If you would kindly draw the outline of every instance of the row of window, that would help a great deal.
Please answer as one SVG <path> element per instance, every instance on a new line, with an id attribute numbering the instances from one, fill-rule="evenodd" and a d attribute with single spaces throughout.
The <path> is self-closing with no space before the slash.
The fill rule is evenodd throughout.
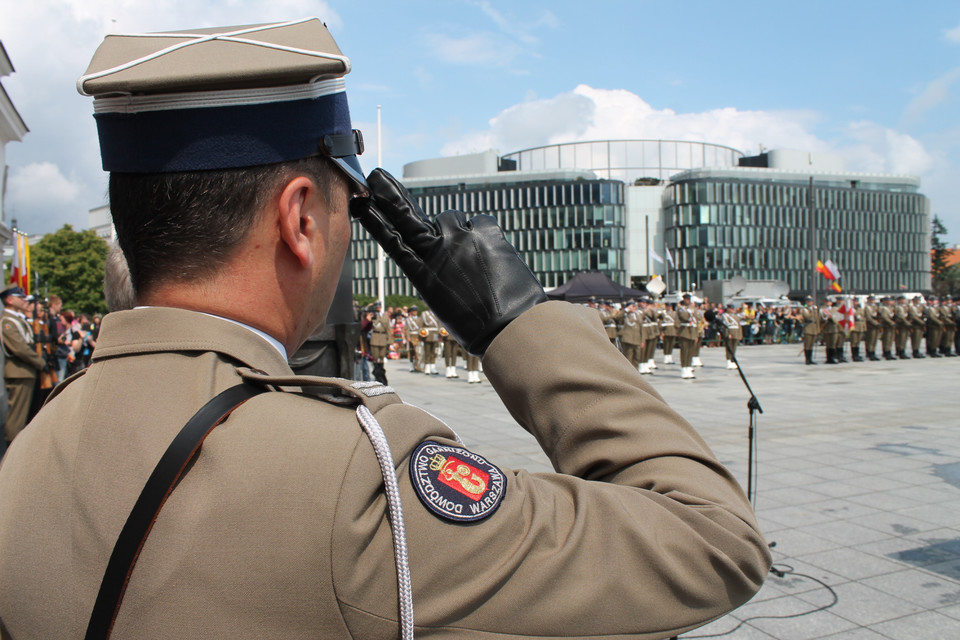
<path id="1" fill-rule="evenodd" d="M 750 204 L 768 206 L 810 207 L 811 189 L 804 185 L 771 184 L 739 181 L 733 182 L 692 181 L 675 183 L 664 195 L 669 204 Z M 920 194 L 889 190 L 868 190 L 860 188 L 827 188 L 814 186 L 814 208 L 880 211 L 903 213 L 926 213 L 926 198 Z M 905 185 L 903 188 L 913 190 Z"/>
<path id="2" fill-rule="evenodd" d="M 435 215 L 445 210 L 456 209 L 468 214 L 529 208 L 593 204 L 622 204 L 624 200 L 624 186 L 621 182 L 579 181 L 563 183 L 524 183 L 512 185 L 489 187 L 463 186 L 455 188 L 447 186 L 441 187 L 413 188 L 411 192 L 427 215 Z"/>
<path id="3" fill-rule="evenodd" d="M 749 225 L 763 227 L 785 227 L 808 228 L 810 210 L 793 207 L 765 207 L 754 205 L 695 205 L 679 205 L 669 208 L 667 216 L 670 226 L 726 225 Z M 840 228 L 865 231 L 882 231 L 926 233 L 927 218 L 926 214 L 817 209 L 815 213 L 815 225 L 820 228 Z"/>
<path id="4" fill-rule="evenodd" d="M 702 226 L 669 229 L 667 233 L 670 247 L 755 247 L 762 246 L 798 249 L 810 247 L 810 233 L 808 229 L 785 228 L 726 227 Z M 842 229 L 820 229 L 816 234 L 816 248 L 821 249 L 861 251 L 871 253 L 877 252 L 912 253 L 923 256 L 927 245 L 927 235 L 922 233 L 882 232 L 866 233 Z"/>
<path id="5" fill-rule="evenodd" d="M 724 248 L 686 248 L 675 252 L 675 262 L 677 270 L 746 269 L 786 269 L 803 271 L 811 269 L 816 259 L 807 251 L 795 249 L 774 249 L 762 248 L 746 249 Z M 918 252 L 902 253 L 860 252 L 840 253 L 833 251 L 829 255 L 837 256 L 834 260 L 840 268 L 843 275 L 865 271 L 924 272 L 927 267 L 927 255 Z"/>

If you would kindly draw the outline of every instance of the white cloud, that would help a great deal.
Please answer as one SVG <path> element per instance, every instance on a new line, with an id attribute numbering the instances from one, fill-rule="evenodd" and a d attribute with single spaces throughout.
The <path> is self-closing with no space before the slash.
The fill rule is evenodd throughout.
<path id="1" fill-rule="evenodd" d="M 829 146 L 808 131 L 818 120 L 814 113 L 802 111 L 762 112 L 723 108 L 700 113 L 678 113 L 669 109 L 657 110 L 635 94 L 625 90 L 604 90 L 581 85 L 572 91 L 555 97 L 525 102 L 506 109 L 491 120 L 489 130 L 469 133 L 446 145 L 442 152 L 448 155 L 492 148 L 507 151 L 561 142 L 612 139 L 670 139 L 713 142 L 730 146 L 753 154 L 761 143 L 766 147 L 798 148 L 814 151 L 827 151 Z"/>
<path id="2" fill-rule="evenodd" d="M 55 206 L 64 205 L 72 202 L 79 195 L 81 188 L 79 183 L 64 176 L 56 165 L 47 162 L 26 165 L 12 171 L 9 178 L 8 191 L 9 204 L 26 203 L 35 199 L 42 199 Z"/>
<path id="3" fill-rule="evenodd" d="M 505 66 L 510 64 L 515 58 L 521 54 L 521 48 L 507 39 L 497 34 L 485 32 L 471 34 L 460 38 L 451 37 L 441 34 L 433 34 L 427 37 L 426 44 L 432 50 L 434 55 L 445 62 L 478 66 Z"/>
<path id="4" fill-rule="evenodd" d="M 916 123 L 920 121 L 926 113 L 932 110 L 944 102 L 950 95 L 951 88 L 960 78 L 960 66 L 930 82 L 918 96 L 912 100 L 905 110 L 904 121 L 909 124 Z"/>
<path id="5" fill-rule="evenodd" d="M 944 32 L 946 40 L 951 43 L 956 44 L 960 44 L 960 24 L 955 27 Z"/>
<path id="6" fill-rule="evenodd" d="M 88 224 L 88 209 L 99 205 L 102 195 L 93 193 L 85 181 L 74 175 L 65 175 L 61 168 L 51 162 L 39 162 L 11 168 L 4 205 L 8 225 L 13 219 L 17 219 L 19 227 L 29 233 L 41 233 L 52 232 L 66 223 L 72 224 L 76 230 L 86 228 Z"/>
<path id="7" fill-rule="evenodd" d="M 934 169 L 934 158 L 919 141 L 910 136 L 871 122 L 857 122 L 848 124 L 840 150 L 847 160 L 849 169 L 855 171 L 901 174 L 920 176 Z"/>

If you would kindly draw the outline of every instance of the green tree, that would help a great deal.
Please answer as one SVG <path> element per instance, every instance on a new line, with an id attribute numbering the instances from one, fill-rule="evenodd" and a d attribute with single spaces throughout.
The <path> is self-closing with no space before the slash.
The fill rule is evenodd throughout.
<path id="1" fill-rule="evenodd" d="M 934 215 L 931 225 L 931 272 L 934 291 L 943 294 L 938 285 L 942 285 L 944 276 L 948 266 L 947 262 L 949 251 L 941 236 L 947 233 L 947 230 L 937 215 Z"/>
<path id="2" fill-rule="evenodd" d="M 108 248 L 107 243 L 92 230 L 74 231 L 71 225 L 65 225 L 54 233 L 45 235 L 39 242 L 30 248 L 31 267 L 40 277 L 40 295 L 46 293 L 59 295 L 63 299 L 64 308 L 87 313 L 106 313 L 107 309 L 103 291 L 104 266 Z"/>

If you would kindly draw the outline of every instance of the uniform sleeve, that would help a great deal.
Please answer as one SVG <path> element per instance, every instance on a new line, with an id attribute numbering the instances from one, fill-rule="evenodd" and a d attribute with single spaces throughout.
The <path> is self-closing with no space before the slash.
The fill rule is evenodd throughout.
<path id="1" fill-rule="evenodd" d="M 44 361 L 40 355 L 24 341 L 23 337 L 13 320 L 5 318 L 1 322 L 3 343 L 8 353 L 20 360 L 32 366 L 38 370 L 42 369 L 44 365 Z"/>
<path id="2" fill-rule="evenodd" d="M 542 475 L 504 469 L 507 479 L 502 502 L 493 514 L 474 522 L 452 522 L 429 511 L 419 497 L 408 474 L 410 452 L 426 438 L 451 445 L 450 433 L 428 416 L 401 404 L 377 414 L 390 442 L 401 483 L 418 637 L 667 638 L 711 620 L 744 603 L 761 587 L 771 558 L 751 509 L 739 486 L 688 424 L 667 405 L 608 341 L 596 313 L 551 301 L 535 307 L 509 325 L 492 344 L 484 359 L 484 370 L 516 421 L 535 436 L 557 471 Z M 376 485 L 360 491 L 358 486 L 342 497 L 335 526 L 337 541 L 333 574 L 345 619 L 356 637 L 396 636 L 397 602 L 390 533 Z M 366 444 L 362 442 L 350 466 L 358 479 L 373 473 Z M 570 345 L 564 353 L 554 349 L 557 342 Z M 435 437 L 424 436 L 423 429 L 434 429 Z"/>

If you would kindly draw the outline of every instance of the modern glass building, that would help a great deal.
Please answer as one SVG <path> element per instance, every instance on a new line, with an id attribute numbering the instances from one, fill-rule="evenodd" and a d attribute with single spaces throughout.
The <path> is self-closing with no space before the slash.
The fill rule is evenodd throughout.
<path id="1" fill-rule="evenodd" d="M 927 290 L 930 286 L 929 243 L 929 200 L 919 192 L 919 179 L 907 176 L 786 170 L 749 167 L 722 169 L 697 169 L 676 174 L 662 196 L 666 244 L 675 257 L 676 269 L 670 276 L 670 287 L 688 290 L 708 280 L 723 280 L 739 275 L 749 280 L 781 280 L 790 284 L 794 296 L 825 289 L 825 282 L 814 270 L 817 261 L 833 260 L 841 272 L 841 285 L 846 293 L 871 293 Z"/>
<path id="2" fill-rule="evenodd" d="M 620 283 L 626 280 L 625 255 L 624 184 L 618 181 L 601 180 L 585 172 L 506 172 L 431 178 L 404 178 L 404 184 L 427 214 L 432 217 L 448 209 L 462 210 L 469 218 L 478 214 L 493 215 L 504 231 L 505 235 L 543 285 L 549 288 L 559 286 L 580 271 L 601 271 Z M 359 224 L 354 221 L 354 291 L 375 297 L 377 291 L 376 246 Z M 385 295 L 397 294 L 416 295 L 413 287 L 392 261 L 387 260 L 384 273 Z"/>

